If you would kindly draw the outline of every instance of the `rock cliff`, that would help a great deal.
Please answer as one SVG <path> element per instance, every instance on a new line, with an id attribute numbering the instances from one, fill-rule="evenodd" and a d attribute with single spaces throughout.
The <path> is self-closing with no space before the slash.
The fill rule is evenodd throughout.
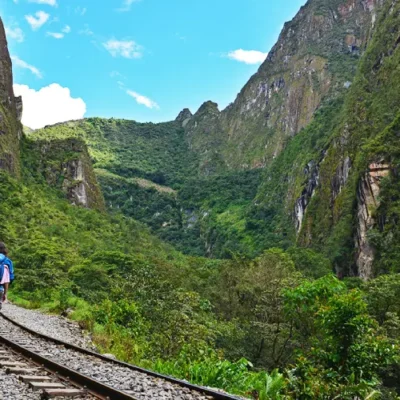
<path id="1" fill-rule="evenodd" d="M 327 249 L 331 252 L 339 274 L 353 274 L 366 279 L 374 274 L 374 264 L 377 257 L 382 268 L 387 268 L 391 256 L 387 248 L 390 237 L 396 237 L 397 228 L 393 222 L 397 217 L 395 211 L 388 211 L 397 194 L 396 173 L 393 164 L 397 162 L 397 127 L 389 128 L 398 115 L 400 104 L 400 96 L 396 88 L 400 81 L 400 75 L 396 66 L 400 60 L 399 44 L 400 30 L 400 2 L 396 0 L 381 1 L 382 8 L 378 17 L 374 18 L 375 29 L 366 52 L 359 65 L 358 71 L 344 103 L 341 120 L 332 134 L 325 159 L 320 168 L 320 180 L 317 194 L 311 202 L 299 237 L 300 243 Z M 371 1 L 364 4 L 374 11 L 377 4 Z M 388 183 L 383 194 L 381 192 L 382 181 L 387 179 Z M 373 231 L 374 241 L 369 237 Z M 379 217 L 383 222 L 377 225 Z"/>
<path id="2" fill-rule="evenodd" d="M 61 189 L 72 204 L 79 205 L 89 208 L 100 210 L 105 210 L 104 199 L 96 179 L 86 144 L 81 140 L 73 138 L 61 140 L 40 140 L 34 141 L 26 140 L 27 144 L 25 148 L 25 152 L 30 153 L 29 166 L 38 179 L 44 179 L 50 187 Z"/>
<path id="3" fill-rule="evenodd" d="M 332 1 L 320 0 L 309 0 L 291 22 L 286 23 L 277 43 L 272 49 L 259 70 L 244 87 L 233 103 L 220 113 L 208 103 L 197 112 L 186 127 L 189 140 L 193 148 L 201 152 L 203 164 L 207 164 L 206 173 L 213 169 L 208 166 L 214 162 L 226 168 L 241 169 L 265 167 L 281 152 L 289 138 L 295 135 L 311 121 L 315 112 L 326 98 L 333 97 L 348 87 L 354 76 L 356 66 L 364 50 L 376 17 L 376 7 L 379 0 L 336 0 Z M 219 157 L 213 156 L 218 151 Z"/>
<path id="4" fill-rule="evenodd" d="M 380 197 L 381 183 L 382 179 L 388 176 L 390 172 L 390 166 L 382 160 L 380 163 L 370 163 L 367 171 L 360 181 L 357 193 L 357 227 L 355 244 L 356 248 L 356 257 L 357 275 L 363 279 L 368 279 L 372 277 L 373 273 L 373 265 L 375 254 L 375 247 L 369 242 L 368 234 L 376 225 L 375 214 L 380 205 Z"/>
<path id="5" fill-rule="evenodd" d="M 105 209 L 103 197 L 96 181 L 91 162 L 85 143 L 79 140 L 69 139 L 62 141 L 55 141 L 49 140 L 32 142 L 26 139 L 21 122 L 23 103 L 21 97 L 14 97 L 13 85 L 12 64 L 8 49 L 4 26 L 0 18 L 0 168 L 5 170 L 18 177 L 22 177 L 22 169 L 20 165 L 24 164 L 24 171 L 29 171 L 28 174 L 38 174 L 45 179 L 47 183 L 53 187 L 57 187 L 65 192 L 71 203 L 101 210 Z M 21 146 L 23 150 L 23 162 L 21 162 Z"/>
<path id="6" fill-rule="evenodd" d="M 22 136 L 22 127 L 20 123 L 22 108 L 22 102 L 20 98 L 14 96 L 13 85 L 12 65 L 8 49 L 3 23 L 0 18 L 0 169 L 4 169 L 19 177 L 20 173 L 20 164 L 19 160 L 20 146 L 20 140 Z"/>
<path id="7" fill-rule="evenodd" d="M 181 123 L 183 128 L 185 127 L 193 116 L 193 115 L 189 109 L 187 108 L 186 108 L 181 111 L 176 119 L 177 122 Z"/>

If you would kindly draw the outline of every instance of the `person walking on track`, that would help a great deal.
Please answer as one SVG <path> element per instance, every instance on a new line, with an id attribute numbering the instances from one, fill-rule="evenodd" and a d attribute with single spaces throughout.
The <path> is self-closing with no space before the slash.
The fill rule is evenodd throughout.
<path id="1" fill-rule="evenodd" d="M 12 261 L 8 257 L 8 251 L 4 243 L 0 241 L 0 310 L 2 307 L 2 303 L 7 300 L 7 295 L 10 283 L 14 280 L 14 270 Z"/>

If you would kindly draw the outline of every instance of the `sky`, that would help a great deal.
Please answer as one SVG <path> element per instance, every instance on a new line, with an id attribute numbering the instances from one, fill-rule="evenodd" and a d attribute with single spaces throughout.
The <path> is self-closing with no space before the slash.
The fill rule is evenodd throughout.
<path id="1" fill-rule="evenodd" d="M 285 22 L 293 18 L 306 0 L 34 0 L 0 0 L 0 14 L 5 25 L 13 64 L 15 93 L 23 96 L 24 108 L 23 123 L 34 129 L 58 122 L 95 116 L 131 119 L 142 122 L 157 122 L 173 120 L 183 108 L 189 107 L 194 113 L 204 101 L 216 101 L 222 110 L 231 102 L 250 77 L 255 73 L 276 41 Z"/>

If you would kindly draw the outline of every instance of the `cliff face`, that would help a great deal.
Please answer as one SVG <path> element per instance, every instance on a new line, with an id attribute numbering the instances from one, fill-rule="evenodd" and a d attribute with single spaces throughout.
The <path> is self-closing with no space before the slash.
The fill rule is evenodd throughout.
<path id="1" fill-rule="evenodd" d="M 293 20 L 285 25 L 278 41 L 259 70 L 244 87 L 233 104 L 220 113 L 216 107 L 202 107 L 189 122 L 186 128 L 192 148 L 201 153 L 203 165 L 212 165 L 215 161 L 225 168 L 241 169 L 265 167 L 281 152 L 289 138 L 295 135 L 311 121 L 315 112 L 326 98 L 332 97 L 350 86 L 360 56 L 364 50 L 376 17 L 376 10 L 379 0 L 336 0 L 332 1 L 320 0 L 310 0 L 300 11 Z"/>
<path id="2" fill-rule="evenodd" d="M 57 187 L 64 191 L 71 203 L 101 210 L 105 209 L 103 197 L 96 181 L 91 162 L 85 143 L 79 140 L 47 141 L 31 143 L 25 140 L 21 120 L 23 109 L 21 97 L 14 97 L 13 86 L 12 64 L 8 49 L 4 26 L 0 18 L 0 169 L 4 169 L 17 177 L 21 177 L 21 145 L 24 144 L 24 162 L 26 170 L 39 172 L 39 175 L 45 177 L 46 182 L 53 187 Z"/>
<path id="3" fill-rule="evenodd" d="M 8 49 L 3 23 L 0 18 L 0 169 L 4 169 L 19 177 L 20 172 L 20 165 L 19 161 L 20 151 L 20 140 L 22 136 L 22 127 L 20 122 L 22 111 L 22 102 L 20 98 L 14 96 L 13 87 L 12 65 Z"/>
<path id="4" fill-rule="evenodd" d="M 326 156 L 319 170 L 320 180 L 316 195 L 309 205 L 299 237 L 299 242 L 306 245 L 317 246 L 333 253 L 339 273 L 361 276 L 366 279 L 372 276 L 376 268 L 387 269 L 395 261 L 394 248 L 389 249 L 388 245 L 398 234 L 397 222 L 398 212 L 394 205 L 397 201 L 398 129 L 398 117 L 400 106 L 400 95 L 397 89 L 400 82 L 400 74 L 398 67 L 400 60 L 400 2 L 396 0 L 389 0 L 382 3 L 382 11 L 375 23 L 376 28 L 367 50 L 360 64 L 352 86 L 349 91 L 343 108 L 341 120 L 331 137 Z"/>
<path id="5" fill-rule="evenodd" d="M 360 181 L 357 193 L 357 218 L 355 243 L 356 249 L 356 264 L 359 276 L 364 279 L 368 279 L 372 277 L 373 269 L 373 264 L 376 250 L 369 240 L 368 234 L 376 225 L 375 214 L 381 203 L 380 196 L 381 186 L 382 180 L 390 175 L 390 167 L 387 163 L 382 162 L 370 164 L 367 171 Z"/>
<path id="6" fill-rule="evenodd" d="M 78 139 L 71 138 L 62 140 L 46 140 L 28 141 L 24 152 L 30 155 L 28 168 L 35 174 L 36 179 L 44 179 L 47 184 L 54 188 L 61 189 L 72 204 L 79 205 L 89 208 L 100 210 L 104 210 L 105 208 L 103 196 L 96 179 L 89 154 L 85 143 Z"/>

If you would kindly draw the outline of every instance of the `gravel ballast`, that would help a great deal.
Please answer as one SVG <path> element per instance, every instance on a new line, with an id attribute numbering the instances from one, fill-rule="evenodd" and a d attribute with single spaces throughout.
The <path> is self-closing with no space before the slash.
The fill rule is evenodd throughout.
<path id="1" fill-rule="evenodd" d="M 140 400 L 152 398 L 163 400 L 175 399 L 180 400 L 208 400 L 213 398 L 174 383 L 136 371 L 124 366 L 111 363 L 102 359 L 73 350 L 30 334 L 8 321 L 1 319 L 2 329 L 10 332 L 10 338 L 14 336 L 23 337 L 26 342 L 35 347 L 35 351 L 45 354 L 50 359 L 119 390 L 127 392 Z M 16 321 L 33 330 L 52 337 L 83 347 L 91 347 L 77 325 L 60 317 L 49 316 L 35 311 L 26 310 L 10 304 L 4 304 L 3 313 Z"/>
<path id="2" fill-rule="evenodd" d="M 34 392 L 25 384 L 19 381 L 18 377 L 14 375 L 9 375 L 4 372 L 6 371 L 0 368 L 0 400 L 40 400 L 41 396 L 41 392 Z"/>
<path id="3" fill-rule="evenodd" d="M 19 323 L 39 333 L 82 347 L 89 349 L 93 349 L 93 346 L 89 338 L 83 331 L 78 324 L 60 316 L 50 315 L 44 314 L 38 311 L 25 309 L 9 303 L 3 303 L 2 313 Z"/>

